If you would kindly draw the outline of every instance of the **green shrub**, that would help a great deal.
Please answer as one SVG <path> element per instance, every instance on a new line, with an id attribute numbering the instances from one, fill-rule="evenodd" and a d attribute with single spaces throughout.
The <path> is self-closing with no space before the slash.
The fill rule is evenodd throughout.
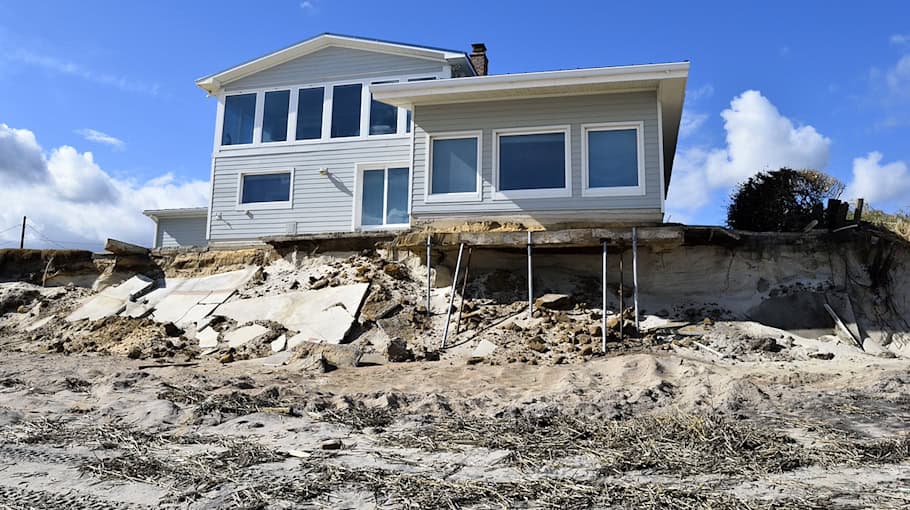
<path id="1" fill-rule="evenodd" d="M 830 198 L 838 198 L 845 187 L 836 178 L 814 170 L 796 170 L 783 168 L 776 171 L 760 172 L 739 185 L 731 196 L 727 211 L 727 224 L 732 228 L 740 230 L 788 232 L 801 231 L 814 219 L 822 223 L 825 201 Z"/>

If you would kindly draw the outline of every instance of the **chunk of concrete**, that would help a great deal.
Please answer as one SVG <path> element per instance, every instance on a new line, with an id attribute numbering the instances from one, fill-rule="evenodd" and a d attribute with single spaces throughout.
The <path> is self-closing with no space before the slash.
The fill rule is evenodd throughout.
<path id="1" fill-rule="evenodd" d="M 284 351 L 287 344 L 287 338 L 286 334 L 283 334 L 271 342 L 271 348 L 272 352 L 279 352 Z"/>
<path id="2" fill-rule="evenodd" d="M 126 308 L 128 302 L 151 290 L 154 285 L 154 280 L 141 275 L 137 275 L 116 286 L 109 287 L 87 300 L 66 318 L 69 323 L 84 319 L 96 320 L 118 314 Z"/>
<path id="3" fill-rule="evenodd" d="M 141 246 L 114 239 L 108 238 L 105 243 L 104 248 L 108 252 L 119 255 L 146 255 L 149 253 L 149 249 Z"/>
<path id="4" fill-rule="evenodd" d="M 270 367 L 274 367 L 286 365 L 292 357 L 294 353 L 290 351 L 283 351 L 261 359 L 262 365 Z"/>
<path id="5" fill-rule="evenodd" d="M 535 307 L 539 309 L 542 308 L 552 310 L 570 310 L 574 305 L 574 301 L 571 295 L 561 294 L 549 293 L 540 297 L 535 300 Z"/>
<path id="6" fill-rule="evenodd" d="M 477 346 L 471 354 L 471 358 L 476 359 L 483 359 L 489 357 L 497 349 L 497 345 L 485 339 L 484 339 L 479 342 Z"/>
<path id="7" fill-rule="evenodd" d="M 357 284 L 294 292 L 271 296 L 241 300 L 226 303 L 218 307 L 217 314 L 233 319 L 240 323 L 250 322 L 256 320 L 268 320 L 278 322 L 291 330 L 300 332 L 288 341 L 288 348 L 291 349 L 306 341 L 337 344 L 342 341 L 354 322 L 365 297 L 369 284 L 361 283 Z"/>
<path id="8" fill-rule="evenodd" d="M 26 327 L 26 331 L 31 332 L 36 330 L 48 324 L 52 320 L 57 316 L 51 315 L 44 318 L 36 320 Z"/>
<path id="9" fill-rule="evenodd" d="M 268 331 L 268 328 L 257 324 L 251 324 L 223 334 L 224 339 L 228 344 L 229 347 L 236 348 L 260 336 Z"/>
<path id="10" fill-rule="evenodd" d="M 200 349 L 204 349 L 218 347 L 219 332 L 211 328 L 207 327 L 197 332 L 195 336 L 199 343 Z"/>

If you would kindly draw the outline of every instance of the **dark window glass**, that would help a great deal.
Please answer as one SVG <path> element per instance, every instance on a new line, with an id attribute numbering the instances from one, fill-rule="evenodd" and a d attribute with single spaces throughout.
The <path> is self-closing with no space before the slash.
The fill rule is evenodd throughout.
<path id="1" fill-rule="evenodd" d="M 392 134 L 397 132 L 397 118 L 398 108 L 375 100 L 371 99 L 370 110 L 370 117 L 369 134 L 373 135 L 388 134 Z M 375 84 L 390 83 L 396 83 L 393 81 L 386 81 L 382 82 L 375 82 Z"/>
<path id="2" fill-rule="evenodd" d="M 409 168 L 390 168 L 388 171 L 388 188 L 386 222 L 388 224 L 405 224 L 409 223 L 408 206 L 409 182 Z"/>
<path id="3" fill-rule="evenodd" d="M 623 130 L 591 131 L 587 132 L 588 164 L 588 186 L 592 188 L 630 186 L 638 186 L 638 166 L 637 129 L 624 129 Z"/>
<path id="4" fill-rule="evenodd" d="M 252 144 L 255 117 L 256 93 L 233 95 L 225 97 L 224 116 L 222 130 L 222 145 Z"/>
<path id="5" fill-rule="evenodd" d="M 300 89 L 298 95 L 296 135 L 296 140 L 317 139 L 321 138 L 322 134 L 323 105 L 324 101 L 324 88 Z"/>
<path id="6" fill-rule="evenodd" d="M 290 90 L 274 91 L 265 93 L 262 132 L 262 142 L 274 142 L 287 140 L 287 128 L 289 108 Z"/>
<path id="7" fill-rule="evenodd" d="M 385 170 L 381 169 L 376 170 L 365 170 L 363 173 L 363 189 L 361 215 L 361 224 L 367 226 L 383 225 L 384 193 L 384 176 Z"/>
<path id="8" fill-rule="evenodd" d="M 362 88 L 361 84 L 354 84 L 352 85 L 343 85 L 335 86 L 333 92 L 333 101 L 331 135 L 333 138 L 338 137 L 360 136 L 361 104 L 361 92 Z"/>
<path id="9" fill-rule="evenodd" d="M 461 139 L 445 139 L 433 140 L 432 150 L 431 193 L 448 193 L 471 192 L 477 191 L 477 138 L 463 138 Z"/>
<path id="10" fill-rule="evenodd" d="M 499 137 L 499 187 L 500 191 L 562 188 L 566 187 L 565 178 L 565 133 L 547 133 L 546 134 L 506 135 Z"/>
<path id="11" fill-rule="evenodd" d="M 290 200 L 290 173 L 280 173 L 276 174 L 251 174 L 243 176 L 242 188 L 241 203 L 281 202 Z"/>

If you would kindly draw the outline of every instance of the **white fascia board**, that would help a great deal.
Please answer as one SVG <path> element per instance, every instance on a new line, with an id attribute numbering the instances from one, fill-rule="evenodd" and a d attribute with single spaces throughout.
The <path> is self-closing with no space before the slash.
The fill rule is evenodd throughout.
<path id="1" fill-rule="evenodd" d="M 162 218 L 181 218 L 206 217 L 208 213 L 208 208 L 205 207 L 201 208 L 186 208 L 170 209 L 144 210 L 142 214 L 156 221 Z"/>
<path id="2" fill-rule="evenodd" d="M 688 76 L 689 62 L 654 64 L 526 73 L 445 79 L 433 81 L 375 85 L 370 87 L 374 99 L 396 106 L 406 106 L 420 103 L 422 97 L 450 94 L 491 93 L 516 89 L 526 89 L 619 83 L 627 83 L 631 86 L 636 82 L 684 78 Z"/>
<path id="3" fill-rule="evenodd" d="M 329 34 L 323 34 L 294 45 L 263 56 L 215 74 L 200 78 L 194 83 L 210 94 L 214 93 L 227 83 L 307 55 L 328 47 L 338 47 L 378 52 L 434 61 L 445 62 L 453 59 L 466 58 L 465 54 L 454 52 L 386 42 L 367 40 Z"/>

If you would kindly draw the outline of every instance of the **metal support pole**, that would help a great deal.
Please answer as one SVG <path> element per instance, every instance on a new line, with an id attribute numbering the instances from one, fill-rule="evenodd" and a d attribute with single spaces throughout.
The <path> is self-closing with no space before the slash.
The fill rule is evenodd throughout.
<path id="1" fill-rule="evenodd" d="M 533 282 L 532 259 L 532 235 L 530 230 L 527 233 L 528 238 L 527 243 L 527 256 L 528 288 L 528 318 L 529 320 L 533 318 Z"/>
<path id="2" fill-rule="evenodd" d="M 427 266 L 426 309 L 426 316 L 431 317 L 431 273 L 432 269 L 431 256 L 431 235 L 428 233 L 426 243 L 427 254 L 426 261 Z"/>
<path id="3" fill-rule="evenodd" d="M 602 320 L 601 318 L 602 326 L 602 351 L 606 353 L 607 318 L 607 267 L 608 255 L 607 240 L 603 240 L 602 265 Z"/>
<path id="4" fill-rule="evenodd" d="M 461 304 L 458 311 L 456 322 L 455 334 L 458 335 L 460 328 L 460 322 L 466 297 L 466 288 L 468 280 L 473 249 L 470 245 L 465 266 L 465 273 L 463 279 L 461 293 Z"/>
<path id="5" fill-rule="evenodd" d="M 620 282 L 619 287 L 619 311 L 620 315 L 619 320 L 619 335 L 620 343 L 622 343 L 624 339 L 624 294 L 623 290 L 624 282 L 624 275 L 623 266 L 624 250 L 620 250 L 619 269 Z"/>
<path id="6" fill-rule="evenodd" d="M 633 291 L 634 313 L 635 327 L 637 332 L 639 329 L 639 305 L 638 268 L 637 245 L 637 227 L 632 227 L 632 244 L 633 266 Z"/>
<path id="7" fill-rule="evenodd" d="M 19 249 L 24 249 L 24 240 L 25 236 L 26 224 L 27 217 L 23 215 L 22 225 L 21 229 L 20 244 Z"/>
<path id="8" fill-rule="evenodd" d="M 460 243 L 455 272 L 452 281 L 452 288 L 450 294 L 450 301 L 447 309 L 445 326 L 444 327 L 444 331 L 441 348 L 445 350 L 451 316 L 456 290 L 456 284 L 460 270 L 460 266 L 462 258 L 464 243 Z"/>

